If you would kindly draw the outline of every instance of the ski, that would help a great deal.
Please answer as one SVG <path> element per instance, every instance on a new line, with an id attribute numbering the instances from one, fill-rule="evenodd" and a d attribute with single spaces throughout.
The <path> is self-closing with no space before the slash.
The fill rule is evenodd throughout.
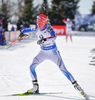
<path id="1" fill-rule="evenodd" d="M 26 37 L 28 36 L 26 35 L 22 37 L 21 36 L 21 40 L 17 40 L 13 42 L 7 46 L 6 45 L 4 51 L 5 49 L 5 51 L 11 47 L 18 42 L 19 42 Z"/>
<path id="2" fill-rule="evenodd" d="M 85 92 L 83 91 L 79 93 L 84 97 L 85 100 L 89 100 L 89 98 Z"/>
<path id="3" fill-rule="evenodd" d="M 52 94 L 61 94 L 63 92 L 56 92 L 44 93 L 32 93 L 24 92 L 26 93 L 15 94 L 9 95 L 12 96 L 22 96 L 35 95 L 39 95 Z"/>

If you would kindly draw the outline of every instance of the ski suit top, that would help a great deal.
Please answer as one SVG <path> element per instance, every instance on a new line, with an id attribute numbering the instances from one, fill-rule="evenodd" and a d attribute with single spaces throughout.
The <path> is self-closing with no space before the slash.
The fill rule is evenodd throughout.
<path id="1" fill-rule="evenodd" d="M 51 26 L 47 24 L 40 30 L 37 26 L 34 28 L 28 28 L 23 30 L 22 32 L 23 34 L 29 32 L 36 31 L 36 33 L 39 41 L 41 38 L 42 37 L 46 39 L 46 41 L 40 45 L 41 49 L 44 50 L 48 50 L 52 49 L 56 47 L 55 41 L 54 41 L 56 38 L 55 32 L 54 31 L 52 27 L 53 26 Z"/>
<path id="2" fill-rule="evenodd" d="M 65 21 L 64 23 L 66 24 L 66 28 L 69 29 L 69 28 L 72 29 L 72 25 L 73 25 L 71 21 L 69 22 Z"/>
<path id="3" fill-rule="evenodd" d="M 73 24 L 72 21 L 69 22 L 64 19 L 63 20 L 63 21 L 66 25 L 66 34 L 71 34 Z"/>
<path id="4" fill-rule="evenodd" d="M 40 45 L 41 49 L 40 51 L 34 58 L 31 65 L 30 66 L 30 73 L 32 78 L 32 82 L 33 81 L 37 80 L 37 75 L 35 69 L 40 63 L 47 59 L 51 60 L 52 61 L 59 67 L 62 72 L 68 79 L 69 80 L 73 83 L 74 81 L 75 83 L 75 80 L 68 70 L 66 68 L 62 59 L 58 50 L 57 49 L 55 42 L 56 37 L 55 33 L 53 29 L 50 25 L 46 24 L 41 30 L 36 26 L 33 30 L 33 28 L 28 28 L 23 30 L 22 32 L 23 34 L 27 32 L 36 31 L 36 33 L 38 37 L 39 41 L 41 37 L 45 38 L 46 40 L 45 42 Z"/>

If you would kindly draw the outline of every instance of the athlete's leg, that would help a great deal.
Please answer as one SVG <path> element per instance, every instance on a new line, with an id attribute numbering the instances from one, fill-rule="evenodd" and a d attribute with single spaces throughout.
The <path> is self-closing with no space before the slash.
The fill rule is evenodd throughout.
<path id="1" fill-rule="evenodd" d="M 58 51 L 56 50 L 54 51 L 53 49 L 53 53 L 52 51 L 51 55 L 49 59 L 53 61 L 58 67 L 59 65 L 59 68 L 62 72 L 67 78 L 67 79 L 71 81 L 71 83 L 75 82 L 75 80 L 71 73 L 67 70 L 61 57 Z"/>
<path id="2" fill-rule="evenodd" d="M 72 43 L 72 34 L 70 32 L 70 39 Z"/>
<path id="3" fill-rule="evenodd" d="M 57 65 L 58 65 L 60 69 L 62 72 L 73 85 L 75 89 L 79 91 L 81 95 L 83 92 L 83 90 L 80 86 L 76 81 L 72 75 L 66 68 L 60 55 L 58 51 L 56 50 L 58 49 L 54 49 L 50 52 L 52 53 L 48 53 L 50 54 L 48 59 L 52 61 Z"/>
<path id="4" fill-rule="evenodd" d="M 33 60 L 32 64 L 30 66 L 30 73 L 32 80 L 33 81 L 37 80 L 37 75 L 35 71 L 36 66 L 40 64 L 40 63 L 46 59 L 45 56 L 46 58 L 45 53 L 43 53 L 42 49 L 38 54 Z"/>
<path id="5" fill-rule="evenodd" d="M 68 32 L 66 35 L 66 43 L 68 40 Z"/>
<path id="6" fill-rule="evenodd" d="M 29 93 L 39 93 L 39 85 L 37 79 L 37 75 L 35 69 L 37 66 L 38 65 L 43 61 L 47 58 L 46 57 L 45 53 L 41 50 L 40 51 L 36 57 L 34 58 L 32 63 L 30 67 L 30 71 L 31 77 L 32 78 L 33 88 L 32 88 L 26 91 Z"/>
<path id="7" fill-rule="evenodd" d="M 72 41 L 72 29 L 70 29 L 69 32 L 71 43 Z"/>
<path id="8" fill-rule="evenodd" d="M 70 39 L 72 43 L 72 34 L 70 32 Z"/>

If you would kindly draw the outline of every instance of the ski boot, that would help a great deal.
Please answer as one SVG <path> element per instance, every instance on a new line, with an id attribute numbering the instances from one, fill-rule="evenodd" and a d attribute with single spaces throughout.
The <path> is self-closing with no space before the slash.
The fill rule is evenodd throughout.
<path id="1" fill-rule="evenodd" d="M 75 83 L 73 83 L 74 88 L 81 93 L 82 92 L 84 91 L 79 85 L 76 81 Z"/>
<path id="2" fill-rule="evenodd" d="M 26 91 L 31 94 L 34 93 L 39 93 L 39 84 L 37 82 L 33 81 L 33 88 L 29 90 Z"/>
<path id="3" fill-rule="evenodd" d="M 79 85 L 77 82 L 73 82 L 75 83 L 72 83 L 74 87 L 85 99 L 85 100 L 89 100 L 89 97 L 88 96 L 84 91 Z"/>

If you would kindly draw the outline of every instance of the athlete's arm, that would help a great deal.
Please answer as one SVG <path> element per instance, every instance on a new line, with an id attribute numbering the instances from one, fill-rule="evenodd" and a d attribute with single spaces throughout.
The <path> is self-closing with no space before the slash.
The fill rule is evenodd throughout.
<path id="1" fill-rule="evenodd" d="M 53 40 L 57 39 L 56 38 L 56 35 L 53 28 L 52 27 L 48 27 L 47 29 L 51 36 L 50 37 L 46 37 L 46 41 Z"/>
<path id="2" fill-rule="evenodd" d="M 33 28 L 27 28 L 23 30 L 22 31 L 23 34 L 26 33 L 30 32 L 35 31 L 37 30 L 37 26 Z"/>
<path id="3" fill-rule="evenodd" d="M 66 19 L 61 20 L 64 22 L 62 23 L 66 23 Z"/>

